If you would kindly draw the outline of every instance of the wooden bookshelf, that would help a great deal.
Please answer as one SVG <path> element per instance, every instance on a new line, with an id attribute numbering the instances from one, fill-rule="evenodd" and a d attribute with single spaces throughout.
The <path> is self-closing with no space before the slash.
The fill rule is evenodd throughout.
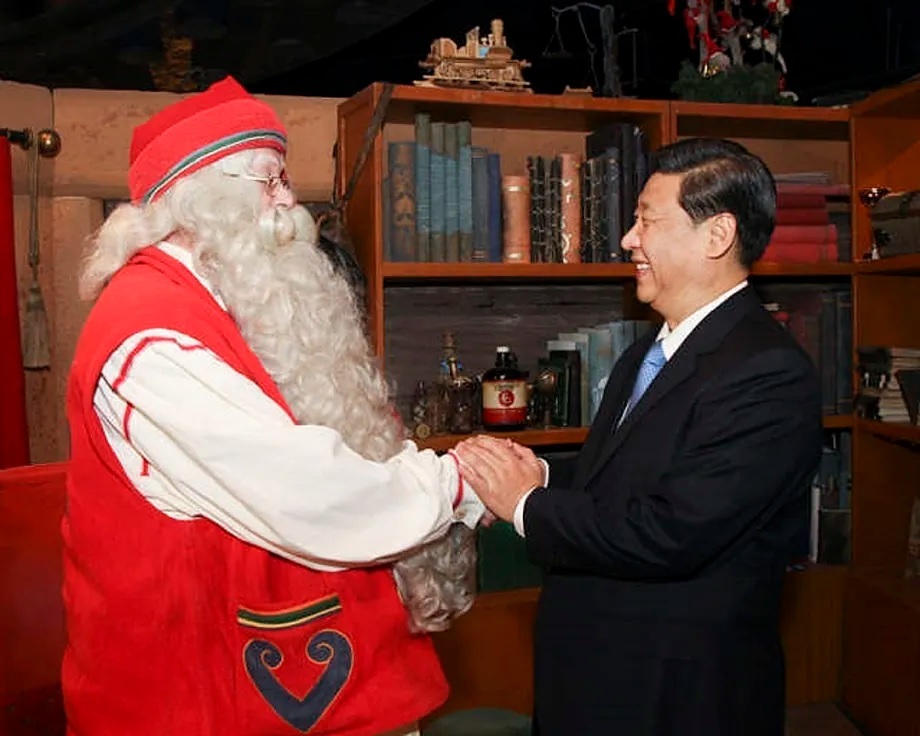
<path id="1" fill-rule="evenodd" d="M 853 470 L 852 563 L 846 593 L 843 644 L 842 706 L 869 736 L 898 736 L 920 732 L 920 581 L 904 579 L 910 513 L 920 477 L 920 427 L 858 419 L 853 432 Z M 920 188 L 920 143 L 916 132 L 920 123 L 920 82 L 914 82 L 883 90 L 852 106 L 851 120 L 854 253 L 867 251 L 872 238 L 868 210 L 858 203 L 858 192 L 862 187 L 885 185 L 896 191 Z M 854 344 L 920 348 L 920 325 L 915 317 L 920 306 L 920 255 L 908 255 L 856 263 L 853 276 Z"/>
<path id="2" fill-rule="evenodd" d="M 481 289 L 551 288 L 591 290 L 622 305 L 624 315 L 642 318 L 634 298 L 634 267 L 628 263 L 584 264 L 426 263 L 385 262 L 383 255 L 383 205 L 381 195 L 387 141 L 410 139 L 413 116 L 422 110 L 443 121 L 471 120 L 474 145 L 485 145 L 501 152 L 503 173 L 523 173 L 522 164 L 528 152 L 582 151 L 586 133 L 613 122 L 630 122 L 641 127 L 652 149 L 689 134 L 736 138 L 764 158 L 774 171 L 830 170 L 836 184 L 851 182 L 850 115 L 847 109 L 817 109 L 773 106 L 719 105 L 396 86 L 393 93 L 383 128 L 377 135 L 346 212 L 359 262 L 368 278 L 368 323 L 375 350 L 386 366 L 396 327 L 415 333 L 407 325 L 436 323 L 438 315 L 413 304 L 416 312 L 394 319 L 406 293 L 450 294 Z M 438 714 L 473 706 L 507 707 L 527 713 L 531 706 L 531 634 L 537 590 L 481 595 L 472 611 L 435 639 L 452 687 L 451 698 Z M 792 705 L 835 699 L 840 673 L 842 610 L 847 570 L 818 565 L 801 573 L 790 573 L 783 622 L 788 669 L 788 700 Z M 343 190 L 383 87 L 375 83 L 339 107 L 338 188 Z M 759 263 L 751 274 L 757 283 L 793 281 L 850 284 L 858 267 L 851 263 L 824 262 L 816 263 Z M 508 435 L 534 448 L 576 447 L 584 441 L 587 427 L 526 431 Z M 412 335 L 420 365 L 436 359 L 440 344 Z M 440 451 L 451 447 L 464 437 L 445 435 L 427 439 L 420 445 Z M 824 425 L 829 430 L 852 430 L 855 424 L 851 416 L 827 416 Z M 469 307 L 447 295 L 440 303 L 444 314 Z M 486 328 L 489 323 L 478 313 L 470 315 Z M 488 298 L 476 308 L 488 309 Z M 505 171 L 506 155 L 512 171 Z"/>

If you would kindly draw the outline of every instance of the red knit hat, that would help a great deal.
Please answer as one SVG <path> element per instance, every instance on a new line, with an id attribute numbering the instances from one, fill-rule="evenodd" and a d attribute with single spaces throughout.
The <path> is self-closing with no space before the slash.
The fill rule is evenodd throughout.
<path id="1" fill-rule="evenodd" d="M 284 154 L 286 150 L 286 130 L 271 107 L 255 98 L 230 76 L 203 92 L 183 99 L 165 108 L 134 130 L 130 152 L 129 179 L 130 195 L 133 203 L 148 203 L 162 194 L 176 181 L 222 158 L 245 149 L 270 148 Z"/>

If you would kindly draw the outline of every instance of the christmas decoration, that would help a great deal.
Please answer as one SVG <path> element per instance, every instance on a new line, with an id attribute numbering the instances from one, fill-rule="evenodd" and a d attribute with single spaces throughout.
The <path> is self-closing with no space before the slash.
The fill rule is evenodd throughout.
<path id="1" fill-rule="evenodd" d="M 696 63 L 685 62 L 672 89 L 683 100 L 792 104 L 799 98 L 785 88 L 786 63 L 780 51 L 782 25 L 791 8 L 791 0 L 686 0 L 683 16 L 691 48 L 698 53 Z M 677 0 L 667 0 L 670 14 L 677 15 Z"/>

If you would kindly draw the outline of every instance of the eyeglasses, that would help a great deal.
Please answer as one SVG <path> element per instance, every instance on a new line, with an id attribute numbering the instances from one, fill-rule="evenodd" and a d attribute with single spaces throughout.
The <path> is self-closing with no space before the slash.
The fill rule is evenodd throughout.
<path id="1" fill-rule="evenodd" d="M 241 173 L 221 172 L 226 176 L 234 178 L 238 178 L 261 183 L 265 185 L 270 196 L 275 196 L 283 190 L 290 190 L 290 182 L 286 170 L 282 170 L 280 174 L 263 176 Z"/>

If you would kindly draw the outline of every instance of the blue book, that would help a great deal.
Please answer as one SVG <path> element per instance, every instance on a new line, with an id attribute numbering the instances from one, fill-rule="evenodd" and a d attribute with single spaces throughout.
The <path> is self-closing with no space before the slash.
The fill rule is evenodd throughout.
<path id="1" fill-rule="evenodd" d="M 490 262 L 500 263 L 503 259 L 502 184 L 501 161 L 500 154 L 489 152 L 488 157 L 489 212 L 488 219 L 488 258 Z"/>
<path id="2" fill-rule="evenodd" d="M 420 113 L 415 115 L 415 140 L 416 144 L 415 165 L 417 256 L 417 260 L 423 262 L 431 260 L 430 251 L 431 211 L 430 182 L 430 162 L 431 128 L 430 116 L 424 113 Z"/>
<path id="3" fill-rule="evenodd" d="M 430 194 L 430 259 L 434 262 L 444 262 L 446 258 L 446 190 L 445 124 L 441 122 L 431 122 L 431 133 L 430 170 L 429 174 Z"/>

